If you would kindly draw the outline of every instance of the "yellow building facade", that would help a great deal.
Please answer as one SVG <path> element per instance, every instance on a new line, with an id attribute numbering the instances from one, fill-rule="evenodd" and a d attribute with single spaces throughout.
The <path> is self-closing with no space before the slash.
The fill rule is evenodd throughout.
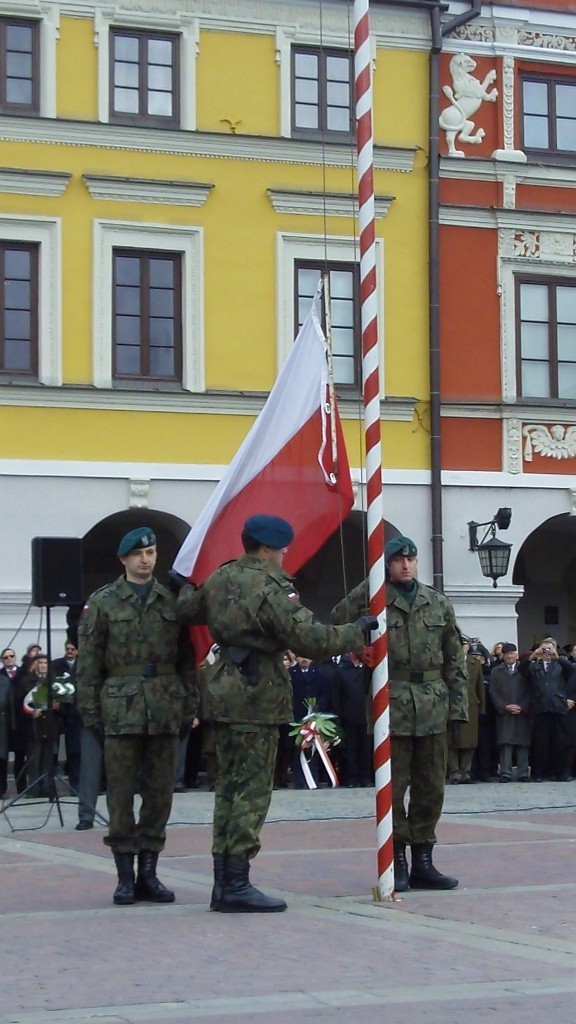
<path id="1" fill-rule="evenodd" d="M 359 257 L 353 117 L 352 5 L 340 0 L 194 0 L 127 0 L 112 5 L 95 0 L 11 0 L 7 14 L 0 12 L 1 90 L 0 244 L 4 292 L 0 378 L 0 464 L 9 557 L 0 587 L 0 629 L 7 644 L 30 600 L 30 542 L 33 537 L 84 537 L 87 589 L 114 573 L 114 548 L 119 535 L 137 521 L 156 527 L 166 567 L 257 415 L 295 338 L 313 278 L 325 267 L 331 272 L 337 394 L 361 511 L 363 450 L 357 291 Z M 370 16 L 374 78 L 374 149 L 383 468 L 392 520 L 399 522 L 408 500 L 424 509 L 429 466 L 428 397 L 427 88 L 428 26 L 425 14 L 375 7 Z"/>

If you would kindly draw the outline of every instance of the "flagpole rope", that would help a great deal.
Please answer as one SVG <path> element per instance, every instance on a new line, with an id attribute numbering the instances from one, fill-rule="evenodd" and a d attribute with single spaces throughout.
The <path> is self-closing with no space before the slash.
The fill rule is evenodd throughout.
<path id="1" fill-rule="evenodd" d="M 373 96 L 370 45 L 369 0 L 354 0 L 354 51 L 358 171 L 358 193 L 360 240 L 360 287 L 366 470 L 368 549 L 370 610 L 380 621 L 380 634 L 375 644 L 375 662 L 372 679 L 372 690 L 374 729 L 374 755 L 376 798 L 378 887 L 374 890 L 375 898 L 381 900 L 392 899 L 394 890 L 388 680 L 384 553 L 379 365 L 376 284 L 375 214 L 373 169 Z"/>

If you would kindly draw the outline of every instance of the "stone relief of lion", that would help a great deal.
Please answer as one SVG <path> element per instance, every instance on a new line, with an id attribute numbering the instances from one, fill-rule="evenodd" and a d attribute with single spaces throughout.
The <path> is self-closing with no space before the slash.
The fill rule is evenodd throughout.
<path id="1" fill-rule="evenodd" d="M 475 122 L 469 118 L 479 109 L 483 101 L 495 102 L 499 92 L 495 89 L 488 90 L 498 75 L 494 69 L 488 72 L 482 82 L 472 75 L 477 63 L 467 54 L 459 53 L 453 56 L 449 66 L 454 87 L 443 86 L 443 93 L 450 101 L 451 105 L 442 111 L 439 118 L 440 127 L 446 132 L 448 155 L 458 157 L 465 157 L 464 152 L 455 147 L 456 138 L 463 143 L 480 144 L 485 134 L 484 128 L 479 128 L 475 131 Z"/>

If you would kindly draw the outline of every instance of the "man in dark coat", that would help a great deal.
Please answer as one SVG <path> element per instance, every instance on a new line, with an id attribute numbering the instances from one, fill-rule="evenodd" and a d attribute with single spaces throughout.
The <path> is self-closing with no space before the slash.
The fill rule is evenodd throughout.
<path id="1" fill-rule="evenodd" d="M 489 686 L 489 695 L 497 715 L 497 741 L 499 749 L 500 782 L 510 782 L 512 778 L 512 761 L 515 753 L 517 766 L 517 781 L 530 782 L 529 765 L 529 755 L 532 727 L 531 709 L 532 705 L 531 690 L 528 682 L 518 670 L 518 654 L 516 645 L 504 642 L 501 653 L 502 660 L 492 669 Z"/>
<path id="2" fill-rule="evenodd" d="M 566 747 L 566 718 L 568 711 L 566 685 L 575 670 L 573 664 L 563 657 L 559 657 L 555 642 L 550 638 L 545 641 L 520 662 L 519 669 L 530 685 L 533 705 L 532 756 L 532 777 L 534 782 L 540 782 L 551 775 L 558 781 L 569 781 L 570 775 Z"/>
<path id="3" fill-rule="evenodd" d="M 401 536 L 387 542 L 385 550 L 390 692 L 390 719 L 395 891 L 405 891 L 409 888 L 450 889 L 457 886 L 457 880 L 438 871 L 431 860 L 436 837 L 435 829 L 441 814 L 445 790 L 448 727 L 455 728 L 468 720 L 468 685 L 460 633 L 453 608 L 445 595 L 417 581 L 417 547 L 409 537 Z M 368 583 L 367 579 L 332 610 L 332 622 L 343 622 L 368 606 Z M 406 850 L 409 844 L 413 853 L 409 877 Z M 408 810 L 404 799 L 410 790 Z"/>
<path id="4" fill-rule="evenodd" d="M 157 582 L 153 574 L 157 556 L 155 535 L 149 527 L 129 531 L 121 540 L 117 553 L 125 572 L 116 581 L 90 595 L 79 624 L 79 648 L 77 678 L 78 707 L 84 726 L 105 734 L 104 746 L 110 826 L 104 842 L 112 848 L 119 877 L 113 901 L 121 905 L 133 904 L 137 899 L 165 903 L 174 901 L 174 895 L 156 876 L 157 859 L 165 844 L 165 828 L 171 811 L 179 729 L 184 721 L 194 724 L 198 700 L 192 650 L 186 632 L 176 620 L 176 595 Z M 142 802 L 137 823 L 134 814 L 134 787 L 137 776 Z M 134 856 L 138 856 L 138 877 L 134 876 Z"/>
<path id="5" fill-rule="evenodd" d="M 340 754 L 343 785 L 350 787 L 367 787 L 373 785 L 373 765 L 372 740 L 367 728 L 367 692 L 370 686 L 369 671 L 355 652 L 351 652 L 346 656 L 341 658 L 333 673 L 333 708 L 340 722 L 344 734 Z"/>
<path id="6" fill-rule="evenodd" d="M 289 676 L 282 660 L 287 648 L 311 659 L 319 659 L 351 649 L 361 650 L 365 645 L 364 628 L 376 628 L 377 620 L 371 617 L 359 623 L 333 627 L 318 623 L 300 602 L 292 579 L 282 568 L 282 560 L 294 536 L 290 524 L 276 516 L 254 515 L 247 520 L 241 537 L 245 555 L 221 567 L 197 589 L 184 584 L 178 598 L 178 614 L 182 622 L 207 626 L 220 648 L 220 655 L 208 678 L 204 706 L 205 716 L 214 723 L 218 766 L 213 827 L 214 886 L 210 909 L 223 912 L 278 912 L 286 909 L 285 901 L 261 894 L 249 881 L 249 863 L 260 850 L 260 834 L 272 796 L 279 724 L 292 721 L 292 694 Z"/>

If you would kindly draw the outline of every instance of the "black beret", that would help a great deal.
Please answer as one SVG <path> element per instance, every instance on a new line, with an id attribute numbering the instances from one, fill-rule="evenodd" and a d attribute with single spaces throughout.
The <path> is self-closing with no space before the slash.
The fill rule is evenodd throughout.
<path id="1" fill-rule="evenodd" d="M 254 540 L 272 549 L 281 549 L 289 545 L 295 536 L 291 524 L 279 517 L 261 514 L 252 516 L 245 522 L 244 529 L 245 533 Z"/>
<path id="2" fill-rule="evenodd" d="M 122 538 L 118 547 L 117 556 L 120 557 L 126 556 L 134 550 L 150 547 L 156 545 L 156 537 L 153 531 L 150 527 L 140 527 L 125 534 Z"/>

